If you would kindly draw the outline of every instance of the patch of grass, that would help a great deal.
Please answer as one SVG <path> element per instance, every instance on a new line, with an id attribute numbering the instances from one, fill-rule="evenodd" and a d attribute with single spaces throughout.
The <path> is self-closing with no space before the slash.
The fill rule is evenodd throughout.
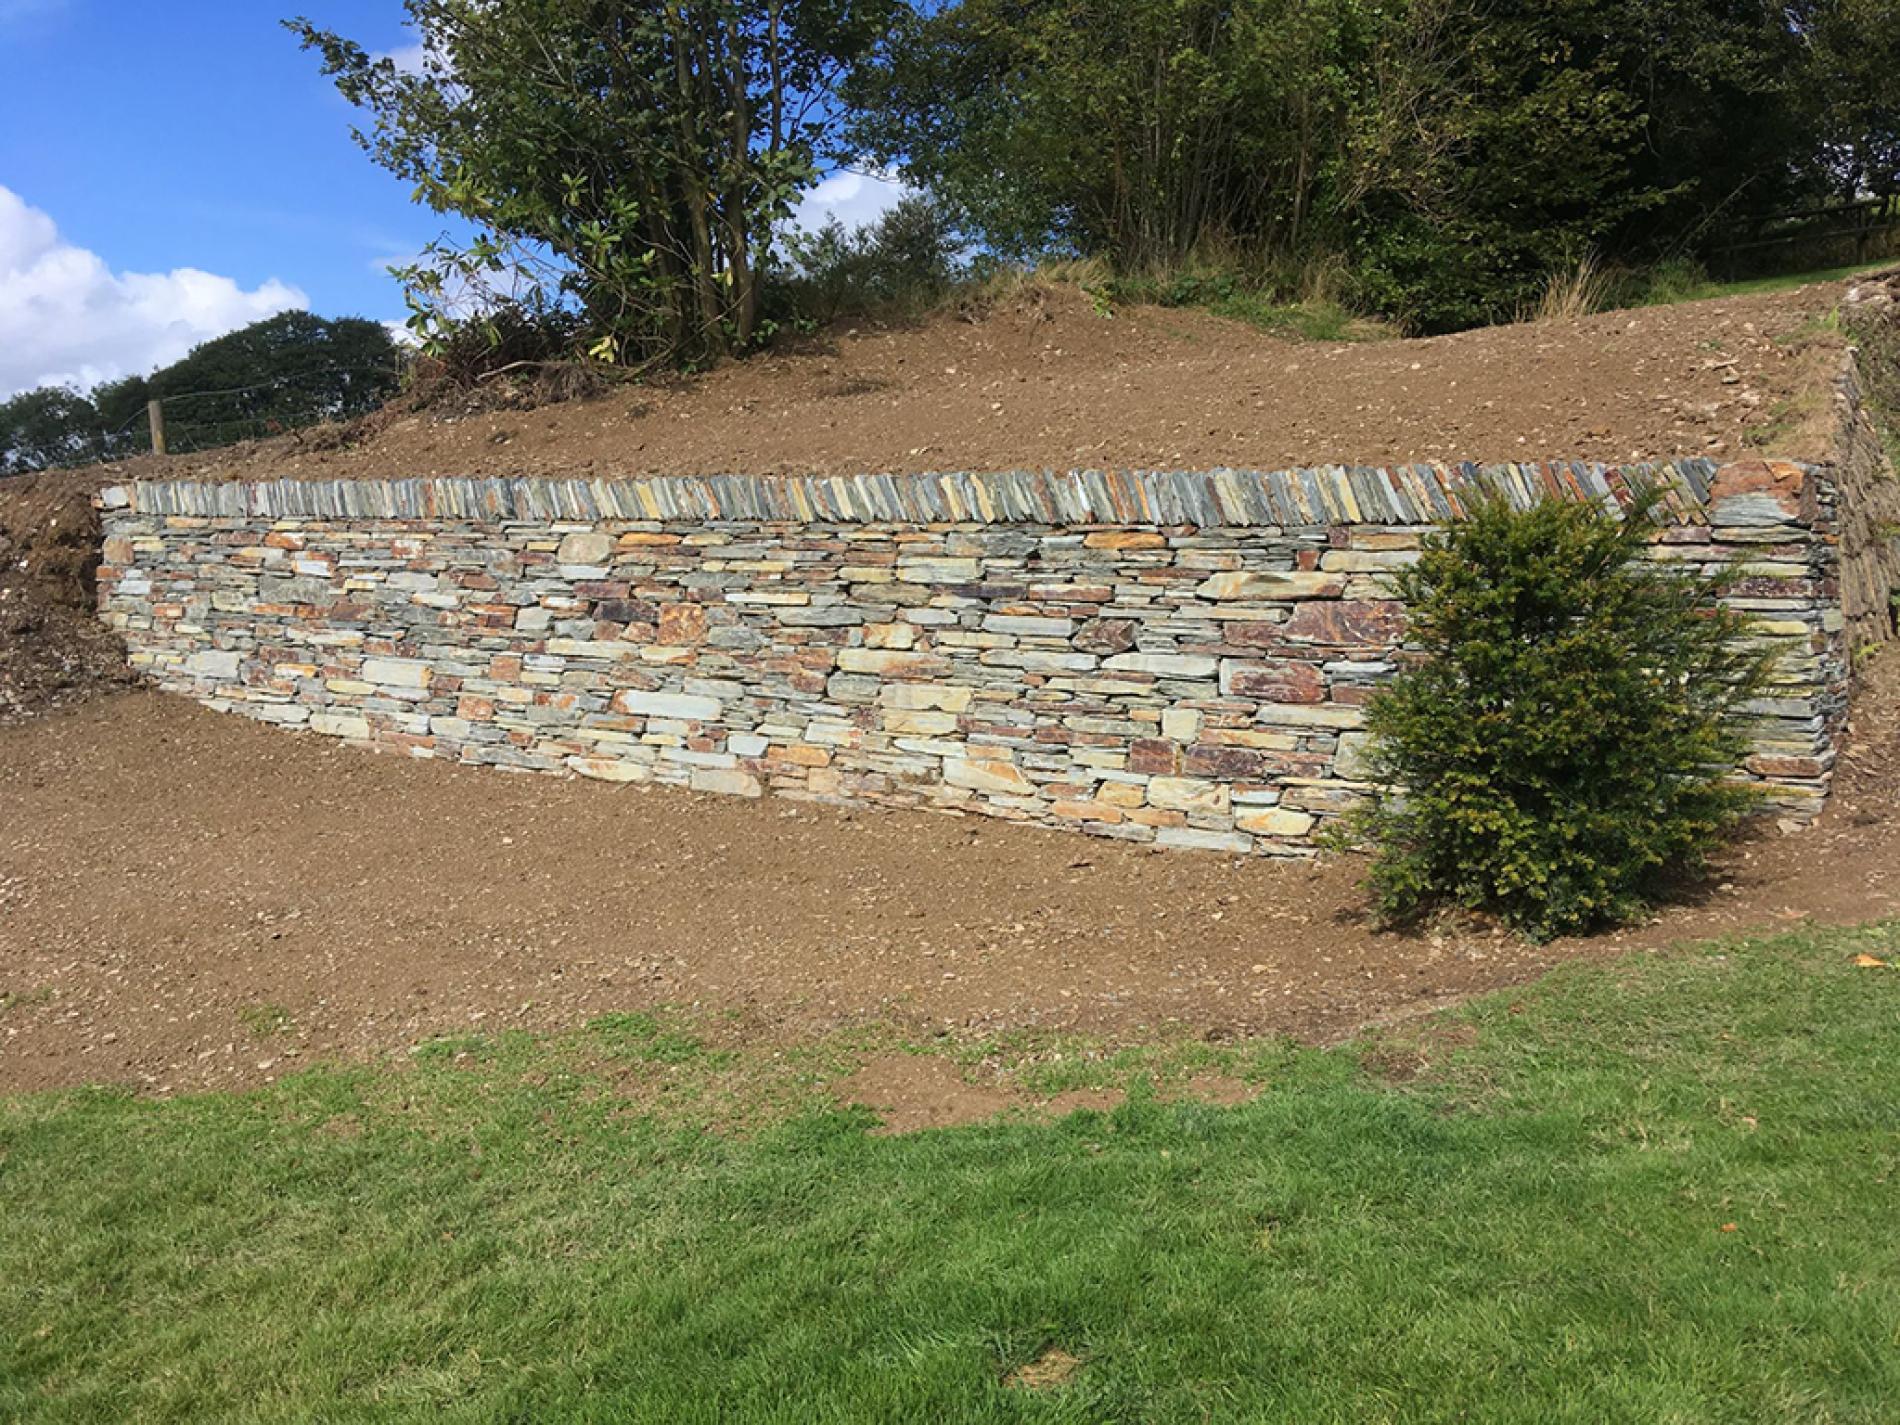
<path id="1" fill-rule="evenodd" d="M 1890 258 L 1881 261 L 1712 284 L 1713 290 L 1705 295 L 1729 297 L 1788 290 L 1805 285 L 1843 281 L 1892 267 L 1895 261 Z"/>
<path id="2" fill-rule="evenodd" d="M 1888 309 L 1877 312 L 1858 312 L 1851 321 L 1849 334 L 1858 349 L 1864 396 L 1868 412 L 1887 451 L 1890 463 L 1900 469 L 1900 316 Z"/>
<path id="3" fill-rule="evenodd" d="M 1355 315 L 1333 295 L 1331 284 L 1318 276 L 1293 284 L 1251 277 L 1234 268 L 1192 266 L 1175 272 L 1146 276 L 1117 276 L 1101 282 L 1094 290 L 1109 304 L 1147 304 L 1173 308 L 1197 308 L 1274 333 L 1304 340 L 1337 342 L 1380 339 L 1394 334 L 1386 325 Z"/>
<path id="4" fill-rule="evenodd" d="M 53 998 L 51 986 L 40 986 L 31 990 L 19 991 L 0 991 L 0 1015 L 16 1006 L 40 1006 L 51 1002 Z"/>
<path id="5" fill-rule="evenodd" d="M 1719 945 L 1562 971 L 1535 987 L 1433 1022 L 1430 1070 L 1397 1081 L 1364 1062 L 1391 1034 L 1328 1052 L 1249 1043 L 1215 1051 L 1265 1085 L 1253 1102 L 1223 1110 L 1139 1093 L 1114 1112 L 892 1137 L 866 1136 L 867 1114 L 822 1108 L 816 1091 L 740 1138 L 675 1115 L 629 1110 L 615 1074 L 712 1078 L 781 1051 L 644 1055 L 691 1024 L 618 1018 L 551 1041 L 510 1034 L 417 1054 L 403 1069 L 314 1070 L 252 1093 L 151 1102 L 93 1090 L 0 1101 L 0 1419 L 31 1421 L 384 1419 L 754 1421 L 1885 1421 L 1900 1393 L 1900 1230 L 1892 1212 L 1900 1161 L 1900 971 L 1853 963 L 1894 960 L 1900 925 Z M 1004 1072 L 1026 1072 L 1067 1048 L 1048 1040 L 986 1046 Z M 1144 1075 L 1177 1050 L 1121 1062 L 1072 1043 L 1082 1061 Z M 600 1068 L 603 1045 L 638 1061 Z"/>
<path id="6" fill-rule="evenodd" d="M 1842 333 L 1842 321 L 1839 309 L 1835 308 L 1811 316 L 1784 334 L 1771 338 L 1779 347 L 1794 353 L 1806 350 L 1817 342 L 1828 341 Z"/>
<path id="7" fill-rule="evenodd" d="M 1120 307 L 1141 306 L 1203 310 L 1293 339 L 1330 342 L 1378 340 L 1398 335 L 1390 325 L 1356 313 L 1339 297 L 1344 285 L 1343 268 L 1322 261 L 1285 271 L 1262 271 L 1231 253 L 1217 252 L 1175 267 L 1134 273 L 1117 272 L 1101 259 L 1051 260 L 1027 268 L 1004 264 L 956 292 L 953 305 L 969 311 L 1018 302 L 1059 286 L 1080 289 L 1099 316 L 1110 319 Z"/>
<path id="8" fill-rule="evenodd" d="M 1664 264 L 1643 275 L 1641 285 L 1629 296 L 1628 304 L 1633 306 L 1664 305 L 1680 302 L 1739 297 L 1789 290 L 1805 285 L 1839 282 L 1894 266 L 1893 259 L 1878 262 L 1780 274 L 1725 282 L 1712 279 L 1692 265 Z"/>
<path id="9" fill-rule="evenodd" d="M 1661 260 L 1641 276 L 1640 303 L 1646 305 L 1663 305 L 1692 300 L 1711 294 L 1715 287 L 1701 263 L 1692 258 L 1680 256 Z"/>
<path id="10" fill-rule="evenodd" d="M 1742 432 L 1741 440 L 1745 446 L 1764 451 L 1773 449 L 1801 427 L 1812 409 L 1812 399 L 1806 396 L 1801 397 L 1785 397 L 1774 400 Z"/>
<path id="11" fill-rule="evenodd" d="M 1279 302 L 1262 293 L 1241 293 L 1227 299 L 1209 304 L 1208 309 L 1218 315 L 1242 321 L 1263 330 L 1291 336 L 1307 341 L 1336 342 L 1378 340 L 1394 334 L 1380 324 L 1358 316 L 1337 302 L 1327 301 Z"/>
<path id="12" fill-rule="evenodd" d="M 681 1064 L 698 1058 L 707 1051 L 692 1033 L 664 1026 L 654 1015 L 642 1013 L 622 1013 L 602 1016 L 590 1022 L 586 1029 L 595 1047 L 605 1054 L 637 1062 Z"/>
<path id="13" fill-rule="evenodd" d="M 1238 1044 L 1215 1044 L 1189 1037 L 1163 1038 L 1147 1044 L 1111 1046 L 1084 1036 L 1018 1032 L 938 1050 L 951 1053 L 966 1072 L 978 1071 L 985 1078 L 1014 1083 L 1039 1099 L 1072 1092 L 1127 1090 L 1134 1083 L 1152 1086 L 1165 1096 L 1199 1075 L 1214 1074 L 1248 1082 L 1287 1081 L 1303 1053 L 1288 1040 L 1260 1039 Z"/>
<path id="14" fill-rule="evenodd" d="M 239 1019 L 256 1039 L 264 1040 L 294 1029 L 294 1019 L 289 1010 L 280 1005 L 264 1003 L 245 1007 L 239 1013 Z"/>
<path id="15" fill-rule="evenodd" d="M 520 1059 L 534 1051 L 535 1043 L 532 1037 L 522 1032 L 511 1031 L 499 1035 L 489 1036 L 477 1034 L 441 1036 L 417 1044 L 411 1051 L 411 1058 L 422 1064 L 443 1063 L 458 1065 L 470 1062 L 493 1064 Z"/>
<path id="16" fill-rule="evenodd" d="M 1543 294 L 1528 319 L 1543 321 L 1569 320 L 1584 317 L 1609 305 L 1612 282 L 1611 275 L 1605 272 L 1594 255 L 1586 255 L 1572 268 L 1552 273 L 1547 280 Z"/>
<path id="17" fill-rule="evenodd" d="M 1646 268 L 1602 268 L 1589 257 L 1573 268 L 1552 273 L 1540 301 L 1520 315 L 1520 320 L 1551 320 L 1580 317 L 1607 310 L 1639 308 L 1777 292 L 1811 284 L 1838 282 L 1893 266 L 1892 260 L 1844 267 L 1804 271 L 1727 282 L 1712 279 L 1697 260 L 1671 257 Z M 1811 336 L 1838 325 L 1830 315 L 1809 323 L 1802 333 Z"/>

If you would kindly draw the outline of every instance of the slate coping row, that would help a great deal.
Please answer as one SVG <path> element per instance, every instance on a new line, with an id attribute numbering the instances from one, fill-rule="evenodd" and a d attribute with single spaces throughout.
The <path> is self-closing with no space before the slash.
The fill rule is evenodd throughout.
<path id="1" fill-rule="evenodd" d="M 763 477 L 740 475 L 603 479 L 441 477 L 386 480 L 143 481 L 104 490 L 97 501 L 107 511 L 199 518 L 585 523 L 605 521 L 815 523 L 1111 525 L 1306 528 L 1352 525 L 1426 525 L 1462 516 L 1475 491 L 1494 490 L 1519 508 L 1547 497 L 1621 505 L 1635 489 L 1659 487 L 1664 495 L 1654 517 L 1661 523 L 1704 524 L 1718 464 L 1704 457 L 1625 465 L 1572 462 L 1313 467 L 1271 472 L 1236 469 L 1197 471 L 1097 470 Z"/>

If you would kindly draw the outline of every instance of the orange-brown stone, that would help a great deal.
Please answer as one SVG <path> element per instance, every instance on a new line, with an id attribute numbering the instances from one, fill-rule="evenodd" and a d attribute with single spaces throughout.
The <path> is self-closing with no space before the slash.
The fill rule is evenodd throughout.
<path id="1" fill-rule="evenodd" d="M 704 607 L 694 604 L 668 604 L 659 609 L 658 640 L 663 645 L 681 645 L 697 643 L 704 638 L 707 627 L 707 614 Z"/>

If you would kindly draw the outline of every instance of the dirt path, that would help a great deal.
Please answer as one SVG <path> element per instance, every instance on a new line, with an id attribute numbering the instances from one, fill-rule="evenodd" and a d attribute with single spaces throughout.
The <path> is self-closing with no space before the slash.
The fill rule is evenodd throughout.
<path id="1" fill-rule="evenodd" d="M 274 730 L 149 692 L 105 698 L 0 732 L 0 1092 L 104 1080 L 162 1092 L 257 1082 L 319 1058 L 381 1057 L 439 1033 L 570 1026 L 604 1012 L 672 1005 L 730 1014 L 729 1033 L 769 1039 L 876 1021 L 919 1034 L 1077 1028 L 1115 1038 L 1284 1032 L 1315 1039 L 1533 976 L 1562 960 L 1801 920 L 1860 921 L 1894 911 L 1900 832 L 1894 813 L 1900 661 L 1871 680 L 1836 805 L 1821 827 L 1793 837 L 1768 832 L 1739 849 L 1703 899 L 1630 934 L 1537 947 L 1486 934 L 1378 935 L 1363 924 L 1355 865 L 1295 866 L 1148 850 L 982 820 L 723 799 L 420 763 Z"/>

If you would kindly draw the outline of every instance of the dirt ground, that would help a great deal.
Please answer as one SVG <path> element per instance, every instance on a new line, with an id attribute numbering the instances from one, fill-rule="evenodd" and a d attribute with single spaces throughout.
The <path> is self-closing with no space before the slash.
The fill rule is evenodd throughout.
<path id="1" fill-rule="evenodd" d="M 95 617 L 92 575 L 99 558 L 98 522 L 89 499 L 96 474 L 64 471 L 0 479 L 0 727 L 36 712 L 70 703 L 102 689 L 131 684 L 121 644 Z"/>
<path id="2" fill-rule="evenodd" d="M 1763 827 L 1692 900 L 1627 933 L 1537 947 L 1475 928 L 1398 936 L 1365 925 L 1356 863 L 1286 864 L 1152 850 L 978 819 L 737 800 L 417 762 L 266 727 L 150 692 L 104 696 L 0 734 L 0 1093 L 98 1081 L 160 1093 L 261 1082 L 314 1059 L 379 1059 L 435 1034 L 571 1026 L 611 1011 L 683 1006 L 743 1041 L 799 1038 L 839 1026 L 890 1025 L 917 1037 L 1076 1029 L 1117 1041 L 1284 1032 L 1319 1041 L 1533 977 L 1559 962 L 1752 928 L 1863 920 L 1893 911 L 1900 886 L 1900 656 L 1873 666 L 1833 806 L 1819 827 L 1791 836 Z"/>

